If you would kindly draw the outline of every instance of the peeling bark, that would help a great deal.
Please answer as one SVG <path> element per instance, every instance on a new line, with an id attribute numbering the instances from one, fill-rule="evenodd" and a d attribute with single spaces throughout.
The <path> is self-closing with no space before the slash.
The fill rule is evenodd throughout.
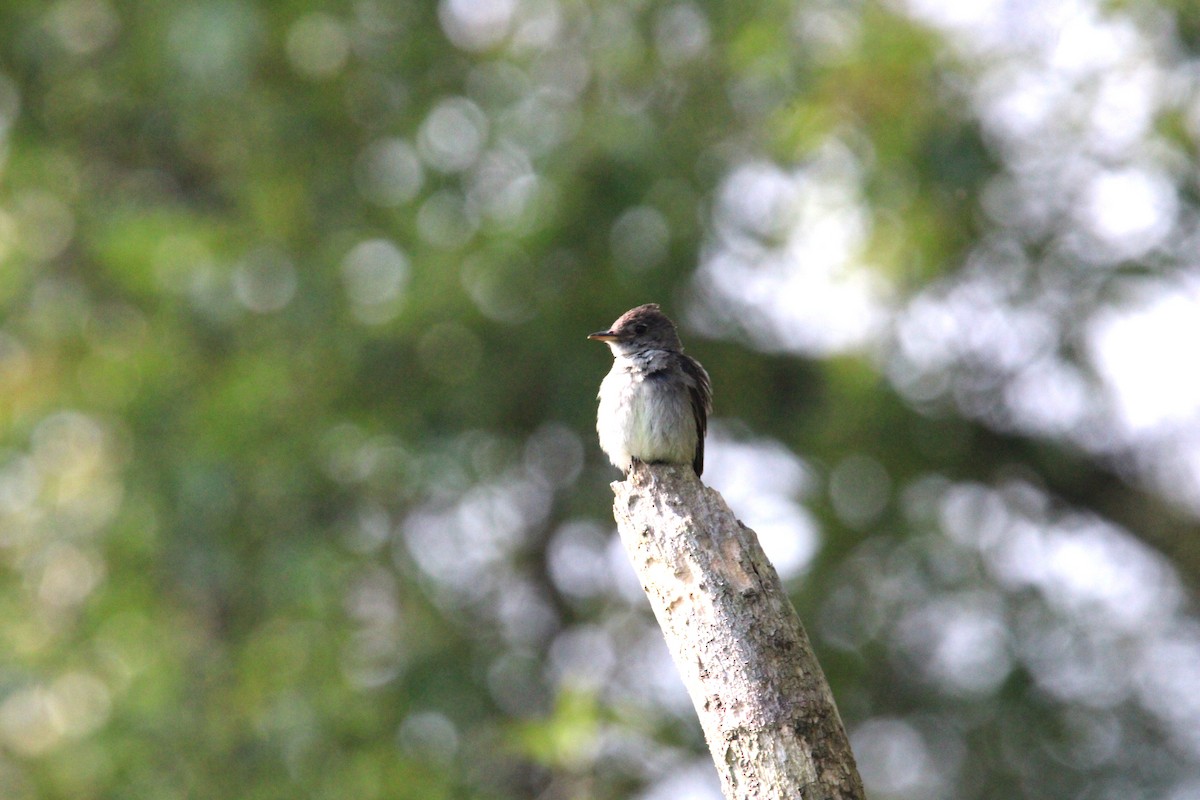
<path id="1" fill-rule="evenodd" d="M 865 796 L 852 753 L 830 690 L 799 619 L 754 532 L 738 521 L 717 491 L 703 485 L 688 466 L 636 464 L 625 482 L 614 483 L 614 512 L 619 532 L 660 624 L 673 657 L 693 701 L 728 800 L 860 800 Z"/>

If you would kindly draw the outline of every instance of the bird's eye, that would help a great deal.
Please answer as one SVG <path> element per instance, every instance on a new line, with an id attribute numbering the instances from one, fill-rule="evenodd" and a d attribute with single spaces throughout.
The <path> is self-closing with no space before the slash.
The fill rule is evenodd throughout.
<path id="1" fill-rule="evenodd" d="M 635 334 L 640 335 L 644 334 L 648 327 L 644 324 L 637 324 L 634 328 Z"/>

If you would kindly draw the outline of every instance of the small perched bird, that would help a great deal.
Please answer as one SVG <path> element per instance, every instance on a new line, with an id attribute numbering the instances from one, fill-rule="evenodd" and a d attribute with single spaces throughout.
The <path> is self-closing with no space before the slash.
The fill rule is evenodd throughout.
<path id="1" fill-rule="evenodd" d="M 691 464 L 697 476 L 702 474 L 704 462 L 704 442 L 711 405 L 711 386 L 708 374 L 696 360 L 684 354 L 674 323 L 654 304 L 646 304 L 631 309 L 618 318 L 610 329 L 589 334 L 588 339 L 606 342 L 615 357 L 614 365 L 600 386 L 597 430 L 601 447 L 615 466 L 628 474 L 634 462 Z"/>

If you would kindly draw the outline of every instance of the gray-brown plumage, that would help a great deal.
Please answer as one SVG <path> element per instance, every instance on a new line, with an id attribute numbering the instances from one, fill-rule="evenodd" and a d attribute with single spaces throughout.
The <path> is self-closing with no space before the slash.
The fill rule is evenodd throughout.
<path id="1" fill-rule="evenodd" d="M 704 462 L 704 442 L 711 405 L 711 383 L 708 375 L 699 362 L 684 353 L 673 322 L 654 304 L 645 304 L 627 311 L 607 330 L 590 334 L 587 338 L 606 342 L 614 356 L 614 365 L 600 386 L 597 428 L 601 447 L 615 466 L 628 474 L 633 462 L 691 464 L 697 476 L 702 474 Z"/>

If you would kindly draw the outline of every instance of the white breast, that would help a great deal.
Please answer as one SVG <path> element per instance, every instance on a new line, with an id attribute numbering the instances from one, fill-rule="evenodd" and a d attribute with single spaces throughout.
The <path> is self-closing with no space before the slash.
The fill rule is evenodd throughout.
<path id="1" fill-rule="evenodd" d="M 647 377 L 645 364 L 619 356 L 600 387 L 597 429 L 601 447 L 615 466 L 628 473 L 633 458 L 648 462 L 691 463 L 696 447 L 696 428 L 687 391 L 682 386 L 673 392 L 660 381 Z"/>

